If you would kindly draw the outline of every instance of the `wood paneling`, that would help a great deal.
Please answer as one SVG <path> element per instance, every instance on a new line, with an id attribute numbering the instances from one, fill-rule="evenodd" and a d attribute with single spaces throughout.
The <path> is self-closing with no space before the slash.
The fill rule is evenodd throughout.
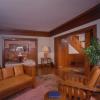
<path id="1" fill-rule="evenodd" d="M 86 31 L 85 38 L 86 40 L 85 45 L 87 48 L 90 44 L 91 38 L 93 37 L 93 33 L 92 30 L 87 32 Z M 85 69 L 85 75 L 88 76 L 90 72 L 91 68 L 89 61 L 89 58 L 88 60 L 87 55 L 85 55 L 85 67 L 84 65 Z"/>
<path id="2" fill-rule="evenodd" d="M 13 29 L 0 29 L 0 34 L 7 35 L 17 35 L 30 36 L 35 36 L 48 37 L 50 36 L 50 33 L 49 32 L 37 31 L 27 30 Z"/>
<path id="3" fill-rule="evenodd" d="M 66 56 L 69 58 L 66 60 L 68 62 L 66 66 L 71 67 L 75 67 L 75 68 L 79 67 L 83 68 L 84 66 L 84 56 L 79 54 L 71 54 Z"/>
<path id="4" fill-rule="evenodd" d="M 56 28 L 50 32 L 51 34 L 51 36 L 58 34 L 62 32 L 67 31 L 74 28 L 82 25 L 95 20 L 100 18 L 100 4 L 97 5 L 89 10 L 78 16 L 71 20 L 60 26 Z"/>
<path id="5" fill-rule="evenodd" d="M 61 66 L 68 67 L 74 67 L 72 66 L 79 67 L 83 67 L 81 68 L 85 70 L 85 74 L 88 74 L 90 71 L 90 67 L 89 63 L 83 54 L 68 54 L 68 50 L 67 47 L 63 48 L 61 42 L 62 39 L 65 39 L 72 35 L 83 34 L 87 33 L 86 34 L 85 36 L 86 40 L 86 47 L 89 46 L 90 42 L 91 35 L 92 36 L 96 36 L 96 25 L 92 26 L 91 26 L 84 29 L 82 29 L 78 31 L 73 32 L 68 34 L 66 34 L 62 36 L 56 37 L 55 40 L 55 62 L 57 67 Z"/>
<path id="6" fill-rule="evenodd" d="M 77 54 L 70 54 L 69 56 L 68 51 L 68 47 L 67 46 L 65 47 L 62 46 L 61 41 L 60 39 L 55 38 L 55 63 L 58 68 L 69 67 L 74 67 L 72 66 L 76 67 L 80 67 L 84 66 L 84 61 L 83 63 L 84 59 L 83 55 Z"/>
<path id="7" fill-rule="evenodd" d="M 66 61 L 68 57 L 67 56 L 67 52 L 68 52 L 66 47 L 63 47 L 60 39 L 56 38 L 55 39 L 55 56 L 56 54 L 55 59 L 55 63 L 56 67 L 61 68 L 65 67 L 66 66 L 68 62 Z"/>

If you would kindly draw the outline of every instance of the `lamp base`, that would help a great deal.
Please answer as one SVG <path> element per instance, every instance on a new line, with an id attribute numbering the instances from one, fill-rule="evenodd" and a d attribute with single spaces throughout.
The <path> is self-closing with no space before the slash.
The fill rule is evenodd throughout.
<path id="1" fill-rule="evenodd" d="M 48 57 L 48 53 L 46 51 L 44 54 L 44 58 L 47 59 Z"/>

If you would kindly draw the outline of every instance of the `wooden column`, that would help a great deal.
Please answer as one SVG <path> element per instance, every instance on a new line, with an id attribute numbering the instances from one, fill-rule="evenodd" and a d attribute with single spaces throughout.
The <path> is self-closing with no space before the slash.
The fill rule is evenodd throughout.
<path id="1" fill-rule="evenodd" d="M 63 47 L 61 41 L 61 39 L 57 38 L 55 40 L 55 59 L 56 65 L 59 69 L 59 66 L 61 68 L 65 67 L 67 62 L 66 59 L 67 51 L 66 47 Z"/>
<path id="2" fill-rule="evenodd" d="M 85 69 L 85 75 L 88 76 L 90 72 L 90 63 L 88 58 L 86 54 L 85 56 L 85 67 L 84 65 Z M 85 39 L 85 47 L 88 47 L 90 45 L 91 37 L 92 34 L 91 31 L 87 31 L 89 32 L 86 32 L 85 37 L 86 41 Z"/>

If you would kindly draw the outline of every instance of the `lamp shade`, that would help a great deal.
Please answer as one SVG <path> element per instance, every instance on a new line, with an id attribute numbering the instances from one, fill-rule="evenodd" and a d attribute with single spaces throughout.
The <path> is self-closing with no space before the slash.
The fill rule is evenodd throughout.
<path id="1" fill-rule="evenodd" d="M 48 46 L 44 46 L 42 49 L 42 52 L 49 52 L 50 51 Z"/>

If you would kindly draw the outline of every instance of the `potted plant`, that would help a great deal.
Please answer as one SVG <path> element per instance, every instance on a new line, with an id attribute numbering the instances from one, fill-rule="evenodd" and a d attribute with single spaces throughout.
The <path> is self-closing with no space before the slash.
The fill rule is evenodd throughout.
<path id="1" fill-rule="evenodd" d="M 85 47 L 85 51 L 84 49 L 85 53 L 87 56 L 90 62 L 90 65 L 94 65 L 92 66 L 99 64 L 100 62 L 100 40 L 94 37 L 93 37 L 90 42 L 90 46 L 86 48 Z"/>

